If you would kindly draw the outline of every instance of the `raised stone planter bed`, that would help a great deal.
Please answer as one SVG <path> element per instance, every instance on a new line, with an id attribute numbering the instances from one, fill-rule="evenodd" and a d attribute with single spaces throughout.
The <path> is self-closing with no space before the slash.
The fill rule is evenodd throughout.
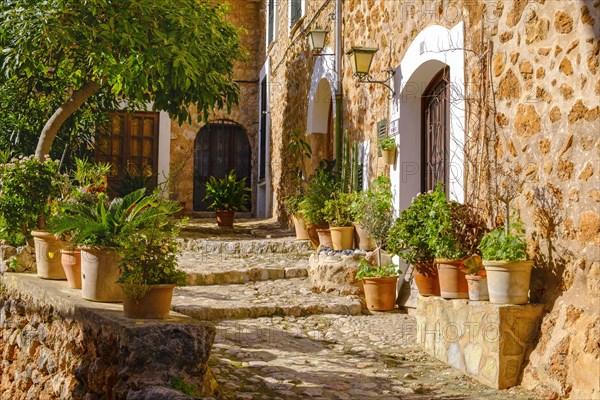
<path id="1" fill-rule="evenodd" d="M 466 300 L 446 300 L 439 297 L 418 297 L 416 315 L 417 325 L 417 343 L 429 354 L 489 386 L 498 389 L 505 389 L 519 384 L 525 360 L 531 345 L 538 333 L 543 311 L 543 305 L 531 304 L 517 306 L 509 305 L 497 305 L 486 302 L 470 302 Z"/>
<path id="2" fill-rule="evenodd" d="M 166 322 L 145 321 L 126 319 L 123 315 L 121 305 L 88 302 L 81 299 L 77 289 L 69 289 L 66 281 L 46 281 L 29 274 L 7 274 L 0 278 L 0 399 L 105 399 L 188 399 L 216 394 L 216 384 L 207 363 L 216 328 L 174 312 Z M 195 393 L 191 397 L 172 388 L 173 379 L 185 382 Z"/>

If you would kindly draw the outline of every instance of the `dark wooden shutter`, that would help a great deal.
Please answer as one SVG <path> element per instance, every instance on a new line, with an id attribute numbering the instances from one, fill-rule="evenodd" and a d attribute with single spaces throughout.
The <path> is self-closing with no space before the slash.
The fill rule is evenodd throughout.
<path id="1" fill-rule="evenodd" d="M 290 28 L 294 26 L 300 19 L 302 16 L 302 0 L 290 0 L 291 1 L 290 14 Z"/>
<path id="2" fill-rule="evenodd" d="M 377 122 L 377 135 L 378 143 L 387 137 L 387 133 L 388 123 L 387 119 L 383 119 Z M 381 150 L 378 145 L 378 157 L 382 156 Z"/>
<path id="3" fill-rule="evenodd" d="M 275 1 L 277 0 L 269 0 L 268 3 L 268 16 L 267 14 L 268 22 L 268 41 L 267 45 L 268 45 L 273 41 L 274 37 L 274 33 L 275 11 Z"/>

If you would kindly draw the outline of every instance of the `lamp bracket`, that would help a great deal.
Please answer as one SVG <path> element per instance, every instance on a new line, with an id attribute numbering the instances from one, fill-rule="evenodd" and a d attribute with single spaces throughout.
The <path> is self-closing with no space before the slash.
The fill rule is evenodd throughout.
<path id="1" fill-rule="evenodd" d="M 391 92 L 390 99 L 394 98 L 395 94 L 394 88 L 389 84 L 389 80 L 395 75 L 395 70 L 389 68 L 386 72 L 388 76 L 382 80 L 377 80 L 373 78 L 370 74 L 356 74 L 354 75 L 358 80 L 359 83 L 365 83 L 380 84 L 388 88 Z"/>

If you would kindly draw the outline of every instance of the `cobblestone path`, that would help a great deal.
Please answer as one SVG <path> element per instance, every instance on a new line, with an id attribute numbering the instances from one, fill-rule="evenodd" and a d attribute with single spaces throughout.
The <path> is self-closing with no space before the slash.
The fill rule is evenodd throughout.
<path id="1" fill-rule="evenodd" d="M 334 293 L 314 293 L 306 276 L 306 265 L 311 249 L 306 243 L 296 242 L 280 231 L 270 239 L 271 225 L 260 224 L 262 240 L 257 240 L 252 227 L 246 227 L 241 235 L 216 236 L 215 231 L 203 229 L 215 222 L 195 221 L 186 237 L 179 263 L 188 275 L 189 286 L 177 289 L 174 298 L 174 310 L 216 324 L 217 333 L 211 356 L 210 364 L 225 399 L 413 399 L 536 399 L 533 395 L 519 388 L 498 391 L 481 384 L 422 352 L 415 343 L 416 327 L 414 317 L 400 312 L 363 315 L 359 298 L 355 296 L 338 296 Z"/>

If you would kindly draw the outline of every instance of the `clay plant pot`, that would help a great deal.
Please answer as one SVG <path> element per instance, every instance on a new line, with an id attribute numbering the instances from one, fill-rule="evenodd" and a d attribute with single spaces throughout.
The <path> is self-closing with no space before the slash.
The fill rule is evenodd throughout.
<path id="1" fill-rule="evenodd" d="M 466 275 L 467 282 L 468 284 L 469 300 L 476 301 L 485 301 L 489 300 L 487 278 L 479 275 Z"/>
<path id="2" fill-rule="evenodd" d="M 315 249 L 319 246 L 320 242 L 319 240 L 319 236 L 317 232 L 317 230 L 322 229 L 329 229 L 329 224 L 326 222 L 321 222 L 317 224 L 311 223 L 307 223 L 307 229 L 309 237 L 310 240 Z"/>
<path id="3" fill-rule="evenodd" d="M 418 289 L 421 296 L 440 296 L 440 286 L 439 282 L 438 269 L 434 263 L 418 263 L 414 265 L 413 276 Z"/>
<path id="4" fill-rule="evenodd" d="M 81 289 L 82 285 L 81 272 L 81 250 L 77 249 L 61 249 L 61 261 L 68 283 L 69 287 L 73 289 Z"/>
<path id="5" fill-rule="evenodd" d="M 331 237 L 333 249 L 337 251 L 344 250 L 349 250 L 354 248 L 353 244 L 354 240 L 354 226 L 336 227 L 330 227 Z"/>
<path id="6" fill-rule="evenodd" d="M 218 227 L 227 228 L 233 228 L 233 226 L 235 215 L 235 211 L 227 210 L 217 210 L 215 213 L 218 226 Z"/>
<path id="7" fill-rule="evenodd" d="M 381 149 L 383 161 L 385 165 L 393 165 L 395 164 L 396 154 L 396 148 L 392 148 L 394 149 Z"/>
<path id="8" fill-rule="evenodd" d="M 466 274 L 462 268 L 462 260 L 435 259 L 435 261 L 438 267 L 440 290 L 441 297 L 449 299 L 463 298 L 468 299 L 468 285 L 466 279 Z"/>
<path id="9" fill-rule="evenodd" d="M 396 291 L 398 276 L 393 277 L 377 278 L 371 277 L 362 279 L 367 307 L 369 310 L 380 311 L 386 311 L 395 309 L 396 297 Z"/>
<path id="10" fill-rule="evenodd" d="M 515 262 L 505 261 L 484 261 L 483 263 L 487 274 L 489 297 L 491 303 L 498 304 L 525 304 L 529 302 L 528 296 L 530 283 L 531 270 L 533 266 L 533 260 Z"/>
<path id="11" fill-rule="evenodd" d="M 121 302 L 123 299 L 121 286 L 115 282 L 120 278 L 117 249 L 108 247 L 81 247 L 81 254 L 82 297 L 87 300 L 99 302 Z"/>
<path id="12" fill-rule="evenodd" d="M 376 244 L 373 238 L 369 236 L 367 230 L 361 225 L 357 223 L 354 223 L 355 233 L 355 240 L 360 250 L 371 251 L 376 248 Z"/>
<path id="13" fill-rule="evenodd" d="M 319 243 L 322 246 L 326 247 L 333 248 L 333 244 L 330 229 L 317 229 L 316 231 L 318 235 Z"/>
<path id="14" fill-rule="evenodd" d="M 297 240 L 308 240 L 310 239 L 307 226 L 301 215 L 297 214 L 293 214 L 295 215 L 292 215 L 292 220 L 294 225 L 296 237 Z"/>
<path id="15" fill-rule="evenodd" d="M 138 319 L 167 319 L 169 316 L 172 300 L 174 284 L 158 284 L 156 285 L 150 285 L 150 289 L 140 298 L 136 300 L 128 294 L 123 295 L 124 317 Z M 128 292 L 128 287 L 123 288 L 124 293 Z"/>
<path id="16" fill-rule="evenodd" d="M 60 252 L 62 245 L 61 241 L 57 239 L 50 233 L 46 231 L 32 231 L 31 233 L 34 239 L 34 244 L 36 259 L 37 276 L 42 279 L 65 280 L 66 278 L 65 272 L 61 264 L 61 256 Z"/>

